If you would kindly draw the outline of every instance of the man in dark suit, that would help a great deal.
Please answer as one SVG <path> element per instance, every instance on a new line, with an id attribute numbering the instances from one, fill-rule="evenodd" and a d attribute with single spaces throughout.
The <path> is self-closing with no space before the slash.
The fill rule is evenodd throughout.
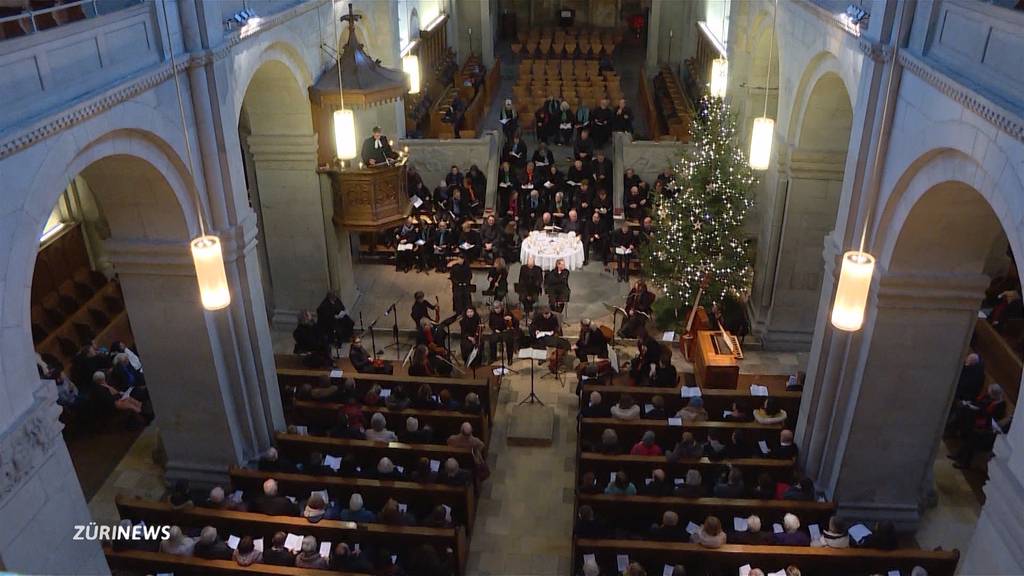
<path id="1" fill-rule="evenodd" d="M 293 516 L 297 515 L 297 507 L 288 498 L 278 495 L 278 487 L 277 482 L 273 479 L 267 479 L 263 485 L 263 495 L 254 498 L 250 505 L 249 510 L 255 512 L 271 515 Z"/>
<path id="2" fill-rule="evenodd" d="M 362 145 L 361 156 L 363 162 L 368 166 L 374 166 L 378 164 L 384 164 L 389 159 L 397 158 L 397 154 L 394 153 L 387 138 L 382 135 L 381 130 L 378 126 L 374 126 L 371 137 L 366 139 Z"/>
<path id="3" fill-rule="evenodd" d="M 342 343 L 350 340 L 353 330 L 354 322 L 347 313 L 345 306 L 336 292 L 332 290 L 328 292 L 324 299 L 317 308 L 317 325 L 321 333 L 327 335 L 331 342 L 338 346 Z"/>
<path id="4" fill-rule="evenodd" d="M 603 263 L 607 264 L 607 257 L 608 243 L 611 231 L 607 221 L 597 212 L 593 212 L 590 221 L 588 222 L 582 235 L 582 239 L 584 246 L 585 266 L 589 261 L 592 246 L 595 254 L 601 259 Z"/>
<path id="5" fill-rule="evenodd" d="M 588 318 L 582 318 L 580 322 L 580 330 L 579 337 L 574 347 L 578 359 L 582 362 L 587 362 L 587 356 L 592 355 L 602 358 L 608 358 L 608 341 L 600 330 L 592 326 L 592 321 Z"/>

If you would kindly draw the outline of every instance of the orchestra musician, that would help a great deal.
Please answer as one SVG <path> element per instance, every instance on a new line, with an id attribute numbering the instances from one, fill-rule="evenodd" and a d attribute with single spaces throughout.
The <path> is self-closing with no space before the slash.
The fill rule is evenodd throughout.
<path id="1" fill-rule="evenodd" d="M 602 332 L 598 328 L 593 326 L 590 318 L 582 318 L 580 322 L 580 331 L 578 340 L 573 346 L 576 355 L 580 362 L 583 363 L 588 361 L 588 356 L 596 356 L 599 358 L 608 358 L 608 341 Z"/>
<path id="2" fill-rule="evenodd" d="M 494 265 L 488 272 L 489 287 L 483 294 L 492 296 L 494 300 L 504 300 L 508 292 L 508 277 L 509 271 L 504 258 L 499 256 L 494 260 Z"/>
<path id="3" fill-rule="evenodd" d="M 653 313 L 653 304 L 656 298 L 643 280 L 638 280 L 627 296 L 625 310 L 627 315 L 619 332 L 621 338 L 633 338 L 643 331 L 647 321 Z"/>
<path id="4" fill-rule="evenodd" d="M 497 346 L 499 341 L 503 342 L 505 353 L 506 364 L 511 364 L 514 359 L 517 337 L 520 333 L 519 321 L 511 314 L 505 311 L 503 302 L 496 299 L 488 317 L 488 327 L 491 331 L 490 340 L 490 357 L 493 362 L 497 358 Z"/>
<path id="5" fill-rule="evenodd" d="M 453 296 L 453 310 L 465 310 L 471 303 L 472 271 L 469 264 L 465 258 L 456 258 L 450 269 L 449 278 L 452 284 Z"/>
<path id="6" fill-rule="evenodd" d="M 475 308 L 471 305 L 465 309 L 459 321 L 461 341 L 460 344 L 461 357 L 464 365 L 469 366 L 469 357 L 473 350 L 479 347 L 482 326 L 480 317 L 476 312 Z M 474 365 L 480 365 L 481 353 L 478 351 L 477 356 L 474 360 Z"/>
<path id="7" fill-rule="evenodd" d="M 534 305 L 537 301 L 541 292 L 543 277 L 543 271 L 535 265 L 535 260 L 532 256 L 527 259 L 526 264 L 520 267 L 518 282 L 518 289 L 521 302 L 526 313 L 530 313 Z"/>
<path id="8" fill-rule="evenodd" d="M 374 166 L 378 164 L 383 164 L 398 157 L 398 154 L 393 151 L 387 138 L 382 135 L 380 127 L 374 126 L 372 130 L 372 135 L 363 142 L 361 153 L 362 161 L 368 166 Z"/>
<path id="9" fill-rule="evenodd" d="M 565 303 L 569 301 L 570 295 L 570 290 L 568 282 L 570 272 L 566 269 L 564 259 L 559 258 L 556 262 L 556 267 L 546 273 L 544 279 L 544 291 L 548 295 L 549 305 L 556 312 L 561 313 L 564 309 Z"/>
<path id="10" fill-rule="evenodd" d="M 530 325 L 530 334 L 531 338 L 535 343 L 542 342 L 552 336 L 562 337 L 562 330 L 560 318 L 546 305 L 540 305 L 533 316 Z"/>
<path id="11" fill-rule="evenodd" d="M 422 346 L 427 350 L 429 360 L 433 373 L 439 374 L 447 376 L 451 373 L 452 367 L 444 358 L 449 354 L 443 343 L 447 335 L 445 330 L 439 327 L 435 328 L 434 323 L 428 318 L 423 318 L 420 322 L 417 337 L 417 342 L 418 346 Z"/>
<path id="12" fill-rule="evenodd" d="M 362 341 L 359 336 L 355 336 L 352 341 L 349 353 L 349 359 L 357 371 L 361 373 L 393 374 L 393 367 L 391 363 L 383 360 L 372 358 L 368 352 L 362 345 Z"/>
<path id="13" fill-rule="evenodd" d="M 324 299 L 317 308 L 317 324 L 322 334 L 326 335 L 332 344 L 339 346 L 351 338 L 354 326 L 354 322 L 349 316 L 344 305 L 336 291 L 332 290 L 326 294 Z"/>
<path id="14" fill-rule="evenodd" d="M 631 365 L 630 374 L 635 386 L 644 386 L 654 381 L 661 358 L 662 346 L 645 330 L 641 330 L 637 339 L 638 355 Z"/>
<path id="15" fill-rule="evenodd" d="M 615 230 L 612 234 L 611 239 L 612 247 L 615 254 L 617 277 L 618 282 L 628 281 L 629 271 L 629 262 L 632 255 L 635 250 L 635 237 L 631 230 L 627 221 L 623 220 L 619 229 Z"/>
<path id="16" fill-rule="evenodd" d="M 410 376 L 417 376 L 424 377 L 435 376 L 435 372 L 430 360 L 429 351 L 425 345 L 417 345 L 414 351 L 408 371 Z"/>
<path id="17" fill-rule="evenodd" d="M 415 327 L 419 327 L 422 319 L 431 317 L 431 310 L 439 317 L 439 311 L 435 305 L 425 300 L 425 295 L 423 291 L 418 291 L 414 293 L 414 302 L 412 305 L 410 315 L 413 321 Z"/>

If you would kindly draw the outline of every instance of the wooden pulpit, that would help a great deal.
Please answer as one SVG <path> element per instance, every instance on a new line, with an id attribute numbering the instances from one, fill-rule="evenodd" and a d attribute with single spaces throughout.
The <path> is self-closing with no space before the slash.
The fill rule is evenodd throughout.
<path id="1" fill-rule="evenodd" d="M 348 168 L 341 170 L 336 168 L 322 169 L 322 172 L 329 174 L 332 185 L 334 213 L 333 219 L 336 225 L 349 231 L 358 232 L 370 232 L 387 230 L 399 224 L 410 213 L 410 204 L 406 190 L 407 180 L 405 163 L 401 162 L 395 165 L 363 168 Z"/>
<path id="2" fill-rule="evenodd" d="M 725 341 L 730 335 L 721 331 L 701 330 L 696 333 L 693 358 L 695 379 L 699 387 L 722 389 L 737 389 L 739 369 L 735 354 Z"/>

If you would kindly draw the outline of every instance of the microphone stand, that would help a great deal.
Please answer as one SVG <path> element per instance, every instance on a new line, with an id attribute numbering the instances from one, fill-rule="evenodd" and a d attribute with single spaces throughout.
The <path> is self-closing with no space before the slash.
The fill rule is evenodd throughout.
<path id="1" fill-rule="evenodd" d="M 373 350 L 373 356 L 374 360 L 377 360 L 377 355 L 378 353 L 375 344 L 375 336 L 374 329 L 377 322 L 379 318 L 373 321 L 369 326 L 369 330 L 371 338 L 371 346 Z"/>

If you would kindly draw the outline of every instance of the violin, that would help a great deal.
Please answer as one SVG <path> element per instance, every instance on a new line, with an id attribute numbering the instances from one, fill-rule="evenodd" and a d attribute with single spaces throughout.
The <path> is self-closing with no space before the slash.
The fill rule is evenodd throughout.
<path id="1" fill-rule="evenodd" d="M 439 324 L 440 320 L 440 315 L 439 300 L 437 296 L 435 294 L 435 305 L 434 309 L 435 315 L 434 322 Z"/>

